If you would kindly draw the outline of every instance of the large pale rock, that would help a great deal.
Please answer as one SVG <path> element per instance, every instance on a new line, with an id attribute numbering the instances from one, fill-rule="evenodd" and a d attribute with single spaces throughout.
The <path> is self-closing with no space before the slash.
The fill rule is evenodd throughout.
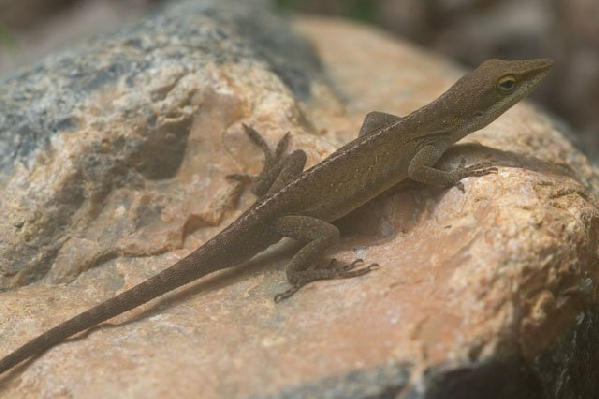
<path id="1" fill-rule="evenodd" d="M 597 292 L 598 173 L 564 136 L 565 128 L 531 106 L 522 103 L 444 157 L 443 167 L 488 160 L 500 165 L 499 174 L 464 180 L 466 192 L 405 183 L 339 222 L 347 236 L 333 251 L 338 259 L 364 258 L 382 268 L 359 279 L 314 283 L 277 306 L 271 297 L 287 288 L 283 269 L 293 250 L 291 242 L 275 247 L 243 266 L 217 273 L 117 318 L 0 377 L 0 397 L 151 398 L 385 398 L 404 395 L 411 398 L 588 398 L 599 389 L 593 370 L 599 366 Z M 403 115 L 435 98 L 463 72 L 451 63 L 366 28 L 333 20 L 306 19 L 297 21 L 293 35 L 281 20 L 248 1 L 204 1 L 179 4 L 140 24 L 51 57 L 1 83 L 0 143 L 3 197 L 0 206 L 0 282 L 5 291 L 0 296 L 0 356 L 63 320 L 127 289 L 171 265 L 221 230 L 251 204 L 254 197 L 224 175 L 259 171 L 262 157 L 243 134 L 241 123 L 253 124 L 273 144 L 285 131 L 292 131 L 294 148 L 305 148 L 312 164 L 355 136 L 365 113 L 374 109 Z"/>

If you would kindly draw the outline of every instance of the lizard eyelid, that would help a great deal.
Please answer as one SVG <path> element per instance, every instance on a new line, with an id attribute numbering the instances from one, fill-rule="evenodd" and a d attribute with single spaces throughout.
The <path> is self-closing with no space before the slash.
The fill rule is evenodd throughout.
<path id="1" fill-rule="evenodd" d="M 496 87 L 500 92 L 504 93 L 508 93 L 512 91 L 516 86 L 517 80 L 513 75 L 506 75 L 498 79 Z"/>

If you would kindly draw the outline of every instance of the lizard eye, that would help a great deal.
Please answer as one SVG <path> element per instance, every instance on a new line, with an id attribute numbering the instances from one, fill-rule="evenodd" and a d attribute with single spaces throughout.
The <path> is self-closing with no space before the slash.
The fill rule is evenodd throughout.
<path id="1" fill-rule="evenodd" d="M 515 77 L 511 75 L 507 75 L 502 77 L 497 81 L 497 84 L 496 86 L 499 91 L 503 93 L 510 93 L 516 86 L 517 81 Z"/>

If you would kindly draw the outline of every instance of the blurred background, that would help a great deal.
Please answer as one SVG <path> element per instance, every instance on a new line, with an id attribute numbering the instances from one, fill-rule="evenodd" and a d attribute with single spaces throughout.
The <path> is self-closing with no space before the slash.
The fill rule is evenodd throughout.
<path id="1" fill-rule="evenodd" d="M 542 57 L 555 59 L 556 65 L 550 81 L 535 93 L 535 100 L 560 117 L 568 120 L 577 135 L 577 145 L 595 160 L 599 160 L 599 0 L 266 0 L 281 12 L 290 15 L 305 14 L 338 16 L 377 26 L 393 34 L 446 55 L 468 66 L 475 66 L 487 58 L 502 58 L 509 59 Z M 0 0 L 0 78 L 21 66 L 97 32 L 116 28 L 145 14 L 170 0 Z"/>

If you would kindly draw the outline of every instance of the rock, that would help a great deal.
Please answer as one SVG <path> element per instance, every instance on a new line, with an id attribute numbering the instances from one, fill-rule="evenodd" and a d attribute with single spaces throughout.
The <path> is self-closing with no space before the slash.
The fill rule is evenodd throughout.
<path id="1" fill-rule="evenodd" d="M 277 105 L 281 107 L 281 118 L 302 118 L 292 97 L 279 98 L 283 89 L 294 91 L 298 99 L 307 98 L 310 84 L 307 73 L 316 69 L 317 65 L 306 44 L 286 35 L 272 39 L 256 28 L 257 23 L 283 24 L 271 16 L 252 20 L 245 6 L 229 6 L 227 13 L 203 1 L 181 21 L 184 27 L 173 26 L 168 14 L 138 25 L 121 34 L 108 35 L 73 50 L 61 53 L 4 81 L 0 107 L 5 111 L 0 117 L 0 177 L 8 194 L 0 206 L 6 216 L 0 223 L 0 257 L 4 259 L 0 268 L 0 287 L 7 288 L 29 283 L 48 275 L 56 259 L 68 261 L 60 252 L 73 245 L 64 242 L 74 236 L 98 242 L 86 256 L 87 268 L 99 259 L 124 254 L 140 256 L 181 247 L 185 223 L 192 230 L 202 223 L 219 224 L 221 208 L 207 210 L 217 190 L 230 188 L 232 184 L 223 185 L 221 169 L 229 172 L 243 170 L 243 164 L 231 159 L 229 148 L 245 144 L 239 125 L 223 138 L 204 138 L 205 131 L 221 131 L 249 113 L 249 106 L 258 117 Z M 183 221 L 174 232 L 172 223 L 162 226 L 160 217 L 189 219 L 188 211 L 180 215 L 177 209 L 161 211 L 174 196 L 183 199 L 190 190 L 195 190 L 192 220 Z M 189 142 L 198 144 L 196 156 L 205 154 L 210 156 L 180 168 Z M 136 245 L 129 241 L 146 224 L 160 237 L 159 242 L 148 242 L 146 236 Z M 230 91 L 247 90 L 255 85 L 260 92 L 252 102 Z M 219 176 L 189 185 L 202 171 Z M 296 54 L 285 59 L 276 55 L 286 46 Z M 191 124 L 202 133 L 190 136 Z M 265 73 L 269 69 L 282 71 L 279 76 Z M 147 24 L 152 24 L 158 31 L 148 33 Z M 217 212 L 205 221 L 203 212 Z M 182 179 L 170 180 L 178 171 Z M 226 152 L 216 153 L 223 145 Z M 262 73 L 252 77 L 255 69 Z"/>
<path id="2" fill-rule="evenodd" d="M 467 138 L 444 158 L 441 167 L 491 160 L 500 165 L 499 174 L 464 180 L 466 192 L 405 183 L 339 222 L 347 236 L 333 252 L 339 260 L 366 259 L 382 266 L 363 278 L 310 284 L 291 299 L 275 305 L 271 298 L 288 287 L 283 270 L 291 254 L 289 242 L 272 248 L 242 266 L 220 272 L 168 294 L 60 346 L 0 377 L 0 393 L 5 397 L 284 398 L 381 398 L 404 394 L 410 398 L 589 398 L 599 387 L 591 371 L 599 366 L 597 286 L 598 171 L 567 141 L 567 129 L 528 104 L 519 104 L 490 126 Z M 1 82 L 0 144 L 3 197 L 0 206 L 0 267 L 1 273 L 0 354 L 5 354 L 63 320 L 125 290 L 168 267 L 221 230 L 253 202 L 253 196 L 224 176 L 231 173 L 260 172 L 261 152 L 250 145 L 240 125 L 247 122 L 263 133 L 270 144 L 291 130 L 293 148 L 306 148 L 312 165 L 355 136 L 364 115 L 373 109 L 404 115 L 434 99 L 464 72 L 448 61 L 364 27 L 329 19 L 307 18 L 296 20 L 292 34 L 284 21 L 249 1 L 183 1 L 139 24 L 55 55 Z"/>

